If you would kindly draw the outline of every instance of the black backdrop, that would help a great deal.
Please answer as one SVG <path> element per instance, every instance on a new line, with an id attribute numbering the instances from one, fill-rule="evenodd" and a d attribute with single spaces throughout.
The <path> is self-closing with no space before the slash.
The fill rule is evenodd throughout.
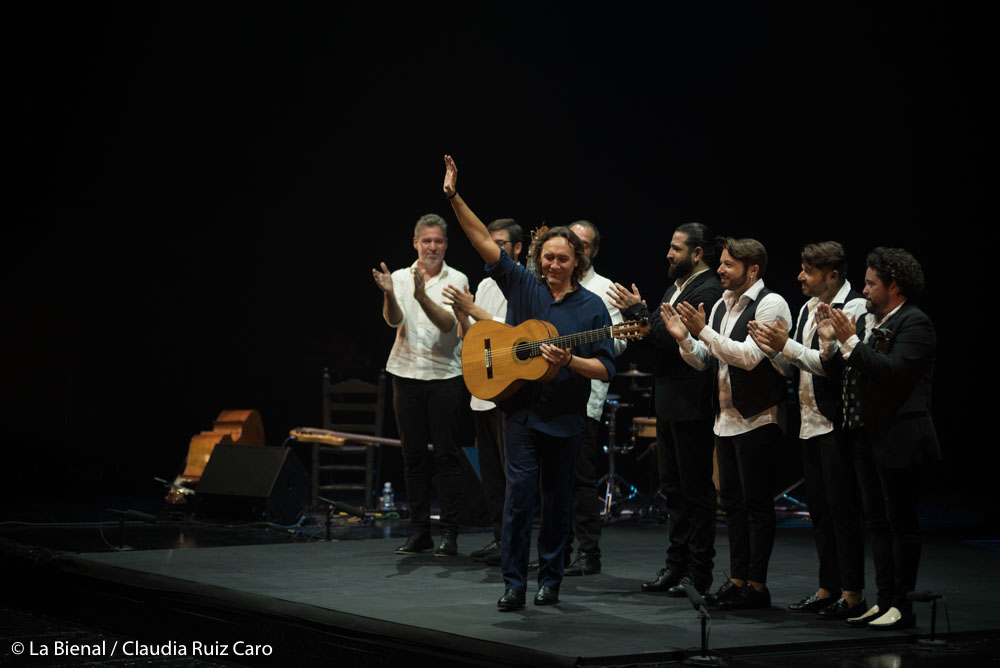
<path id="1" fill-rule="evenodd" d="M 852 281 L 860 287 L 866 251 L 879 244 L 909 247 L 924 264 L 929 286 L 922 304 L 937 322 L 939 339 L 935 415 L 949 459 L 938 471 L 942 487 L 964 494 L 986 488 L 978 425 L 984 391 L 967 317 L 985 277 L 976 247 L 984 242 L 986 52 L 979 17 L 954 6 L 920 1 L 901 10 L 864 6 L 674 3 L 607 5 L 601 10 L 509 3 L 486 8 L 458 2 L 392 10 L 376 3 L 184 4 L 151 3 L 26 7 L 12 14 L 8 133 L 14 215 L 8 218 L 3 281 L 3 438 L 11 476 L 3 494 L 61 497 L 150 492 L 152 476 L 172 477 L 192 436 L 226 407 L 260 409 L 270 442 L 279 443 L 290 427 L 320 423 L 319 373 L 375 378 L 394 337 L 379 316 L 381 298 L 368 273 L 380 260 L 395 268 L 412 262 L 411 229 L 418 215 L 432 211 L 454 220 L 440 193 L 443 152 L 456 156 L 463 195 L 483 219 L 512 215 L 527 228 L 587 218 L 600 225 L 605 238 L 597 270 L 657 300 L 665 287 L 665 244 L 676 224 L 698 219 L 722 234 L 760 238 L 772 256 L 766 281 L 799 308 L 798 251 L 805 242 L 834 238 L 848 245 Z M 456 226 L 447 259 L 477 282 L 482 268 Z M 645 352 L 629 351 L 627 359 L 646 365 Z"/>

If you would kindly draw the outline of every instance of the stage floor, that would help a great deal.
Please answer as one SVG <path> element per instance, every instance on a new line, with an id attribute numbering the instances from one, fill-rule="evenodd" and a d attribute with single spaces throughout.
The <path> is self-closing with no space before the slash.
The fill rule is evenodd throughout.
<path id="1" fill-rule="evenodd" d="M 664 528 L 651 525 L 617 525 L 605 528 L 601 575 L 564 579 L 558 606 L 536 607 L 530 603 L 521 611 L 500 613 L 494 604 L 504 588 L 499 570 L 472 561 L 467 557 L 397 556 L 392 552 L 402 538 L 100 553 L 66 554 L 59 558 L 61 570 L 121 584 L 196 595 L 202 600 L 215 600 L 224 608 L 242 607 L 367 634 L 395 637 L 426 646 L 459 647 L 473 655 L 500 656 L 537 665 L 576 663 L 578 658 L 597 663 L 667 660 L 683 649 L 700 646 L 700 620 L 687 600 L 640 593 L 639 586 L 663 566 Z M 779 528 L 770 568 L 772 609 L 712 614 L 710 647 L 725 651 L 816 646 L 855 647 L 888 640 L 892 635 L 820 620 L 817 616 L 787 614 L 785 606 L 816 590 L 816 556 L 810 528 Z M 999 590 L 996 545 L 926 535 L 918 589 L 946 594 L 938 607 L 937 632 L 947 632 L 946 606 L 953 633 L 1000 629 L 1000 618 L 992 597 Z M 726 529 L 719 529 L 715 587 L 723 580 L 728 561 Z M 930 604 L 917 604 L 918 629 L 894 634 L 906 638 L 930 632 Z M 486 533 L 460 535 L 460 551 L 466 555 L 489 539 Z M 866 580 L 871 585 L 874 571 L 869 560 Z"/>

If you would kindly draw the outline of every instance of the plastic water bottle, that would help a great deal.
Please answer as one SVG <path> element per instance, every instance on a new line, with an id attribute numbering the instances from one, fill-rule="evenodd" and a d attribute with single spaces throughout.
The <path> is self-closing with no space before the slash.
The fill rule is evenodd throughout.
<path id="1" fill-rule="evenodd" d="M 382 492 L 382 511 L 389 512 L 394 510 L 394 493 L 390 482 L 385 482 Z"/>

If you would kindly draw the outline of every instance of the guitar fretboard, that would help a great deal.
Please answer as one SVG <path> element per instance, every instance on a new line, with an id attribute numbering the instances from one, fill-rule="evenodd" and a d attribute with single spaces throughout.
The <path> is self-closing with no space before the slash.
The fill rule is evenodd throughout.
<path id="1" fill-rule="evenodd" d="M 547 344 L 566 349 L 588 343 L 598 342 L 612 337 L 612 326 L 604 327 L 584 332 L 560 336 L 532 342 L 527 345 L 529 350 L 530 356 L 540 356 L 540 345 Z"/>

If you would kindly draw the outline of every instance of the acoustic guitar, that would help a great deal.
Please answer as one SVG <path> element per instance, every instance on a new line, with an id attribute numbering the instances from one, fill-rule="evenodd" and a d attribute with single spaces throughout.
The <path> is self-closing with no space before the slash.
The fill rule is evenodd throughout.
<path id="1" fill-rule="evenodd" d="M 548 322 L 530 318 L 516 327 L 490 320 L 482 320 L 473 324 L 465 334 L 462 350 L 462 366 L 465 383 L 471 394 L 479 398 L 492 401 L 503 400 L 514 394 L 525 382 L 533 381 L 546 382 L 552 380 L 560 368 L 545 360 L 540 351 L 541 344 L 550 344 L 564 349 L 583 344 L 610 339 L 640 339 L 648 333 L 650 326 L 646 320 L 636 320 L 569 335 L 560 336 L 555 326 Z"/>

